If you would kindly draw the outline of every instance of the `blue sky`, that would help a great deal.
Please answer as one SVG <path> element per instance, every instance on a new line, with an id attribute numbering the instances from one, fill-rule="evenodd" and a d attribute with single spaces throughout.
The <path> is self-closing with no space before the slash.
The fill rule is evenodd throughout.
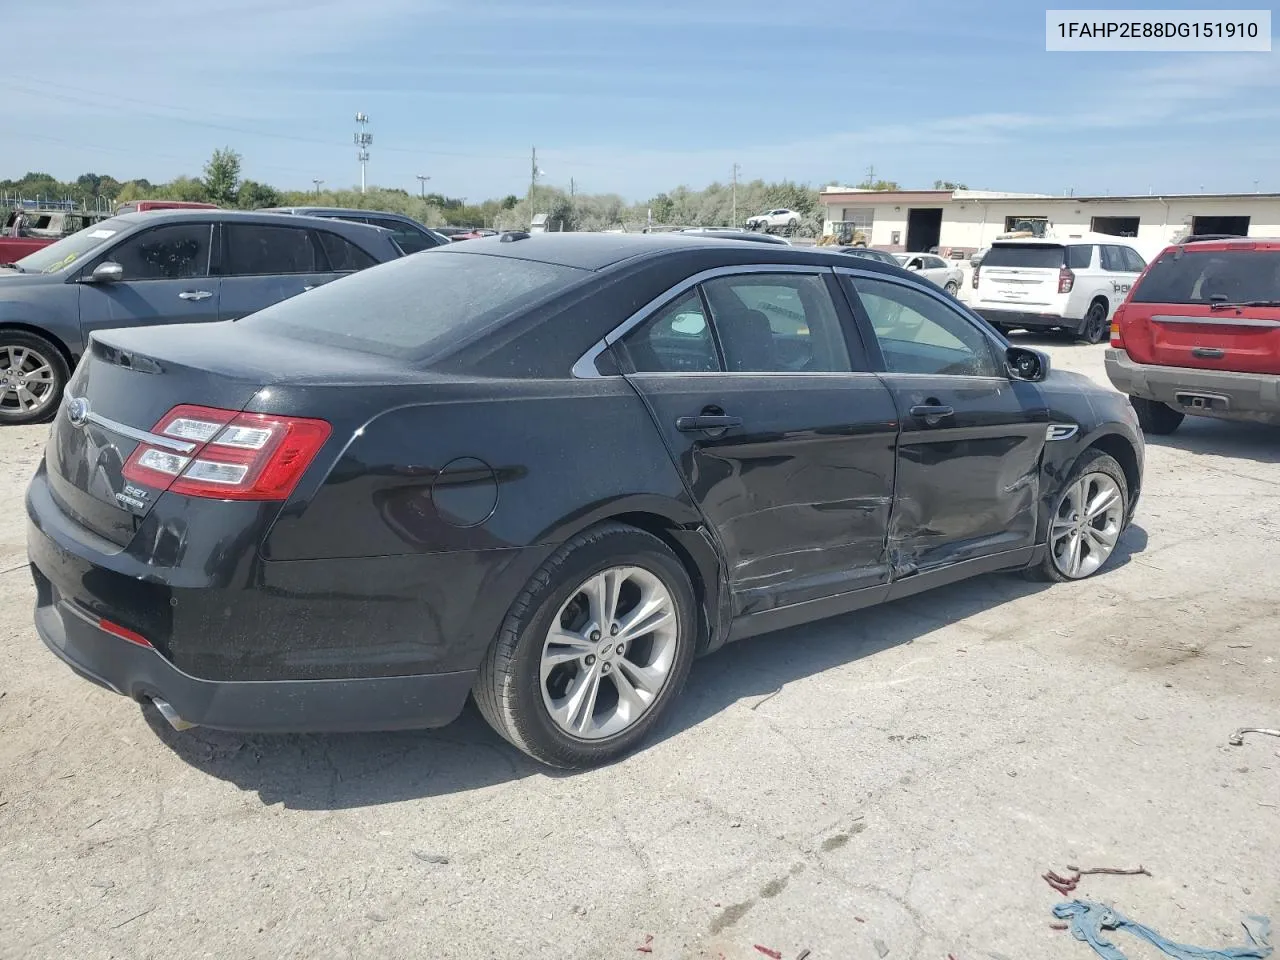
<path id="1" fill-rule="evenodd" d="M 304 189 L 318 176 L 333 188 L 358 183 L 351 119 L 358 110 L 372 117 L 371 183 L 417 190 L 416 174 L 431 175 L 429 189 L 474 200 L 527 189 L 530 146 L 537 145 L 545 183 L 642 199 L 660 190 L 728 180 L 735 161 L 746 178 L 857 182 L 869 166 L 908 187 L 928 187 L 939 177 L 978 188 L 1061 193 L 1248 190 L 1280 191 L 1280 67 L 1274 54 L 1051 54 L 1044 51 L 1044 6 L 1013 0 L 971 4 L 925 0 L 283 0 L 222 0 L 210 5 L 173 4 L 167 0 L 118 0 L 107 15 L 99 0 L 5 1 L 5 36 L 25 39 L 0 65 L 0 179 L 39 169 L 67 179 L 87 171 L 162 181 L 181 173 L 197 175 L 212 149 L 230 144 L 244 155 L 244 175 L 280 186 Z"/>

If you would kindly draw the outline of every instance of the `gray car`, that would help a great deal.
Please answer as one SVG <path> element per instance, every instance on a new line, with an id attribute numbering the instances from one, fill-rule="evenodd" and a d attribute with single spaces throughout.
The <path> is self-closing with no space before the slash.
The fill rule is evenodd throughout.
<path id="1" fill-rule="evenodd" d="M 371 224 L 391 230 L 395 240 L 406 255 L 439 246 L 450 244 L 450 237 L 431 229 L 409 217 L 398 213 L 350 208 L 342 208 L 307 206 L 269 208 L 261 212 L 277 212 Z"/>
<path id="2" fill-rule="evenodd" d="M 343 276 L 403 256 L 389 230 L 369 225 L 271 214 L 213 210 L 169 210 L 127 214 L 107 219 L 43 248 L 13 264 L 0 265 L 0 424 L 26 424 L 49 419 L 58 408 L 63 389 L 94 331 L 110 328 L 234 320 Z"/>

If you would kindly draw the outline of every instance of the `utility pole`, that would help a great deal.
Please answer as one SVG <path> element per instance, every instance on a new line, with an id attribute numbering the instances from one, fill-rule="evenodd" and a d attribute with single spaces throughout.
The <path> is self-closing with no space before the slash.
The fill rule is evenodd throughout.
<path id="1" fill-rule="evenodd" d="M 531 176 L 528 201 L 529 205 L 530 226 L 532 226 L 534 212 L 535 196 L 537 181 L 545 172 L 540 169 L 537 163 L 536 147 L 533 147 L 531 161 Z"/>
<path id="2" fill-rule="evenodd" d="M 531 225 L 534 214 L 534 201 L 538 171 L 536 152 L 536 146 L 532 148 L 531 163 L 531 177 L 529 193 L 529 214 Z"/>
<path id="3" fill-rule="evenodd" d="M 731 227 L 736 229 L 737 223 L 737 187 L 740 170 L 740 165 L 734 162 L 732 172 L 732 202 Z"/>
<path id="4" fill-rule="evenodd" d="M 570 184 L 570 190 L 571 198 L 576 197 L 576 184 L 575 179 L 571 177 Z"/>
<path id="5" fill-rule="evenodd" d="M 313 178 L 313 183 L 315 187 L 316 196 L 319 197 L 321 190 L 320 191 L 321 185 L 325 182 L 321 179 L 317 178 Z"/>
<path id="6" fill-rule="evenodd" d="M 425 202 L 425 183 L 432 178 L 427 175 L 416 175 L 416 177 L 420 183 L 420 193 L 421 197 Z"/>
<path id="7" fill-rule="evenodd" d="M 354 142 L 358 149 L 357 159 L 361 167 L 361 194 L 366 193 L 366 167 L 369 160 L 369 152 L 368 148 L 372 142 L 372 135 L 366 131 L 369 121 L 368 115 L 360 112 L 355 115 L 355 121 L 358 126 L 358 130 L 354 135 Z"/>

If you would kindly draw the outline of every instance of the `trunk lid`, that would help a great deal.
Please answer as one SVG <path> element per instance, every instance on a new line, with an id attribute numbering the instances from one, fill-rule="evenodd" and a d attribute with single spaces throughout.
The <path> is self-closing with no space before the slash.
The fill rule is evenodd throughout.
<path id="1" fill-rule="evenodd" d="M 1050 305 L 1058 295 L 1060 271 L 1066 264 L 1066 247 L 1057 244 L 1002 242 L 993 244 L 980 265 L 978 290 L 979 298 L 985 303 L 1015 307 L 1042 307 Z"/>
<path id="2" fill-rule="evenodd" d="M 165 415 L 177 405 L 193 404 L 240 412 L 266 387 L 276 383 L 320 380 L 328 384 L 398 380 L 388 360 L 263 334 L 235 324 L 221 323 L 204 326 L 181 325 L 96 332 L 71 381 L 51 430 L 45 458 L 51 493 L 61 509 L 87 529 L 123 548 L 165 490 L 130 481 L 122 475 L 128 458 Z"/>
<path id="3" fill-rule="evenodd" d="M 1167 250 L 1152 264 L 1135 287 L 1117 319 L 1121 341 L 1130 358 L 1139 363 L 1274 375 L 1280 375 L 1280 249 L 1267 249 L 1248 241 L 1202 244 Z"/>

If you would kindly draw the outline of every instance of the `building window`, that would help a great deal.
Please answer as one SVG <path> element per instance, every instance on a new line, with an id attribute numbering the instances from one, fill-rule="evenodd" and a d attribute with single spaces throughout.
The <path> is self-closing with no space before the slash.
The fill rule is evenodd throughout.
<path id="1" fill-rule="evenodd" d="M 1023 216 L 1015 215 L 1005 217 L 1005 233 L 1029 234 L 1036 237 L 1044 237 L 1048 228 L 1048 217 L 1036 216 Z"/>
<path id="2" fill-rule="evenodd" d="M 1098 216 L 1092 218 L 1090 224 L 1091 232 L 1108 235 L 1123 237 L 1137 237 L 1140 221 L 1140 217 L 1128 217 Z"/>

